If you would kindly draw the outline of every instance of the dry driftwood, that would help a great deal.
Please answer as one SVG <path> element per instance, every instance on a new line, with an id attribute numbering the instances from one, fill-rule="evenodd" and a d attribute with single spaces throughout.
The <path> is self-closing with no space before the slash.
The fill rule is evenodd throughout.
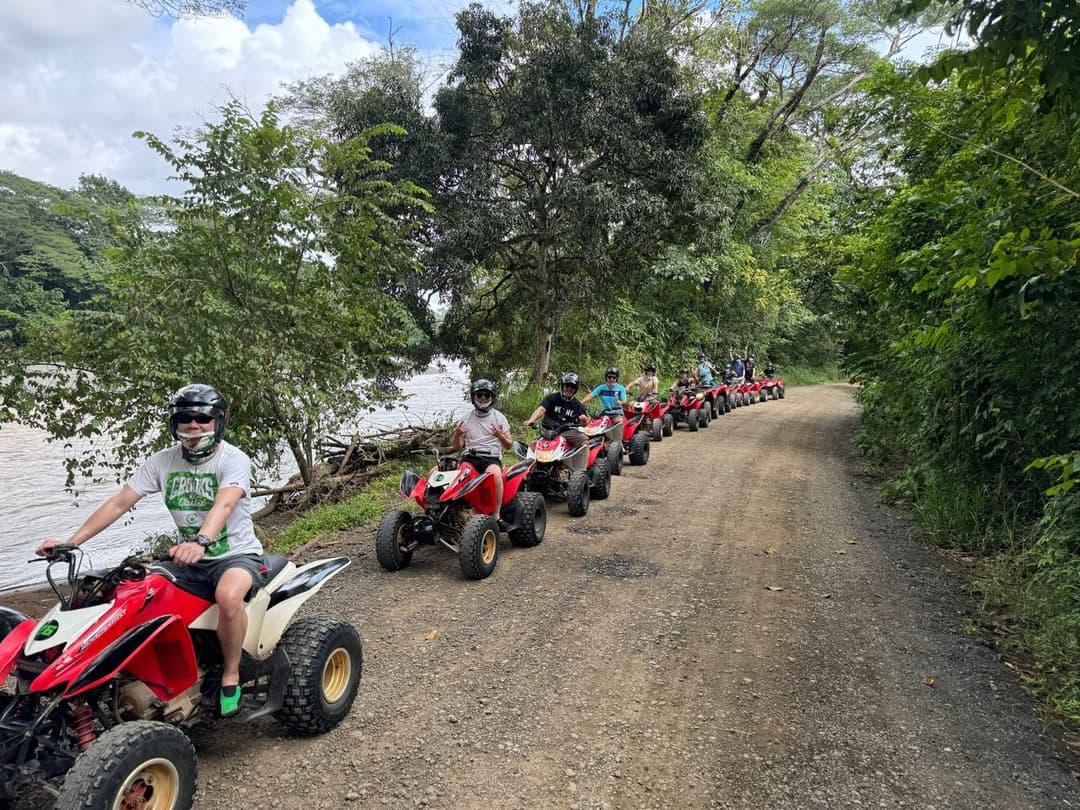
<path id="1" fill-rule="evenodd" d="M 252 497 L 271 496 L 266 506 L 255 514 L 255 518 L 265 517 L 274 512 L 290 511 L 333 498 L 346 488 L 353 490 L 378 475 L 380 466 L 389 461 L 420 453 L 430 452 L 449 453 L 451 449 L 446 445 L 447 431 L 443 428 L 404 426 L 346 440 L 328 436 L 320 443 L 321 461 L 316 467 L 316 474 L 311 484 L 305 484 L 297 474 L 282 486 L 252 488 Z"/>

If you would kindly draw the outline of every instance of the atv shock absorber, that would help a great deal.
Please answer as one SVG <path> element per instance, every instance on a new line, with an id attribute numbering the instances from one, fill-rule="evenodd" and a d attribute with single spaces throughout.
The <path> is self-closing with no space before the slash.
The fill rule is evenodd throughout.
<path id="1" fill-rule="evenodd" d="M 87 702 L 82 701 L 72 709 L 72 726 L 80 752 L 85 752 L 96 738 L 93 715 L 92 711 Z"/>

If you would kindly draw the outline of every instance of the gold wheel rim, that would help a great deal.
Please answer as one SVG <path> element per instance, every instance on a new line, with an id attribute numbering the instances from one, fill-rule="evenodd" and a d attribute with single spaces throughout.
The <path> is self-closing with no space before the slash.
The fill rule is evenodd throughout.
<path id="1" fill-rule="evenodd" d="M 351 657 L 346 649 L 339 647 L 334 650 L 327 659 L 323 669 L 322 680 L 322 691 L 327 702 L 333 703 L 339 700 L 345 693 L 350 680 L 352 665 Z"/>
<path id="2" fill-rule="evenodd" d="M 494 560 L 496 553 L 498 537 L 496 532 L 489 530 L 484 533 L 482 542 L 481 555 L 484 564 L 488 565 Z"/>
<path id="3" fill-rule="evenodd" d="M 171 810 L 177 806 L 180 790 L 180 776 L 175 764 L 165 758 L 155 758 L 139 765 L 124 781 L 113 804 L 113 810 Z"/>

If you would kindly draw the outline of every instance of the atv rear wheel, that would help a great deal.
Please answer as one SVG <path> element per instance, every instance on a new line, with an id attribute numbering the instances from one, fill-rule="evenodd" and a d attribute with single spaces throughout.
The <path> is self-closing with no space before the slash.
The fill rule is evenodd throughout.
<path id="1" fill-rule="evenodd" d="M 611 472 L 607 458 L 598 457 L 591 470 L 591 476 L 590 495 L 592 499 L 603 500 L 609 496 L 611 487 Z"/>
<path id="2" fill-rule="evenodd" d="M 699 410 L 699 428 L 703 429 L 708 427 L 711 422 L 711 411 L 707 405 Z"/>
<path id="3" fill-rule="evenodd" d="M 778 395 L 779 399 L 784 399 L 785 393 L 784 387 L 783 386 L 779 386 L 777 390 L 778 390 Z"/>
<path id="4" fill-rule="evenodd" d="M 665 413 L 662 419 L 663 428 L 662 429 L 664 436 L 672 436 L 674 431 L 674 417 L 669 413 Z"/>
<path id="5" fill-rule="evenodd" d="M 710 412 L 711 418 L 716 418 L 720 416 L 722 412 L 722 410 L 717 399 L 715 397 L 710 400 Z"/>
<path id="6" fill-rule="evenodd" d="M 362 643 L 353 626 L 344 621 L 315 616 L 301 619 L 288 626 L 279 644 L 287 654 L 291 666 L 283 706 L 273 714 L 293 735 L 308 736 L 323 733 L 335 727 L 348 714 L 357 693 L 362 672 Z"/>
<path id="7" fill-rule="evenodd" d="M 694 410 L 687 411 L 687 423 L 689 431 L 694 432 L 698 431 L 698 411 Z"/>
<path id="8" fill-rule="evenodd" d="M 609 445 L 607 452 L 607 463 L 610 469 L 612 475 L 621 475 L 623 467 L 623 446 L 621 442 L 614 442 Z"/>
<path id="9" fill-rule="evenodd" d="M 412 524 L 412 516 L 404 510 L 391 510 L 385 514 L 381 520 L 376 533 L 376 555 L 381 566 L 387 571 L 399 571 L 411 564 L 412 550 L 404 551 L 401 546 L 410 540 Z"/>
<path id="10" fill-rule="evenodd" d="M 542 494 L 533 492 L 520 492 L 515 499 L 516 513 L 515 523 L 517 527 L 509 532 L 511 542 L 514 546 L 523 547 L 530 547 L 538 545 L 543 539 L 546 529 L 546 504 Z"/>
<path id="11" fill-rule="evenodd" d="M 645 434 L 638 432 L 631 437 L 629 452 L 629 460 L 632 465 L 640 466 L 647 464 L 650 453 L 650 446 L 649 437 Z"/>
<path id="12" fill-rule="evenodd" d="M 479 515 L 469 519 L 462 531 L 459 548 L 459 562 L 464 575 L 469 579 L 482 579 L 488 577 L 495 570 L 498 554 L 499 532 L 497 520 L 491 515 Z"/>
<path id="13" fill-rule="evenodd" d="M 587 512 L 590 504 L 589 477 L 587 472 L 579 470 L 571 473 L 567 486 L 567 493 L 566 497 L 569 514 L 576 517 L 584 516 Z"/>
<path id="14" fill-rule="evenodd" d="M 174 726 L 159 722 L 138 720 L 122 723 L 104 732 L 79 756 L 65 778 L 55 806 L 65 810 L 79 808 L 144 808 L 148 810 L 189 810 L 192 806 L 195 789 L 197 760 L 194 748 L 186 735 Z"/>

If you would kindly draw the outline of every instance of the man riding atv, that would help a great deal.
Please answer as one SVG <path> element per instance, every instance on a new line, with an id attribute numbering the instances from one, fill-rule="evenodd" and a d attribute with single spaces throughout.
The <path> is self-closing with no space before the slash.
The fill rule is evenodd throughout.
<path id="1" fill-rule="evenodd" d="M 562 375 L 560 391 L 546 395 L 524 425 L 532 428 L 537 420 L 543 417 L 543 425 L 564 432 L 567 444 L 573 447 L 581 447 L 585 442 L 585 434 L 575 430 L 567 431 L 566 428 L 585 424 L 587 420 L 587 412 L 585 407 L 576 395 L 580 386 L 579 376 L 574 372 L 569 372 Z M 578 453 L 571 457 L 572 466 L 576 469 L 585 469 L 587 458 L 586 453 Z"/>

